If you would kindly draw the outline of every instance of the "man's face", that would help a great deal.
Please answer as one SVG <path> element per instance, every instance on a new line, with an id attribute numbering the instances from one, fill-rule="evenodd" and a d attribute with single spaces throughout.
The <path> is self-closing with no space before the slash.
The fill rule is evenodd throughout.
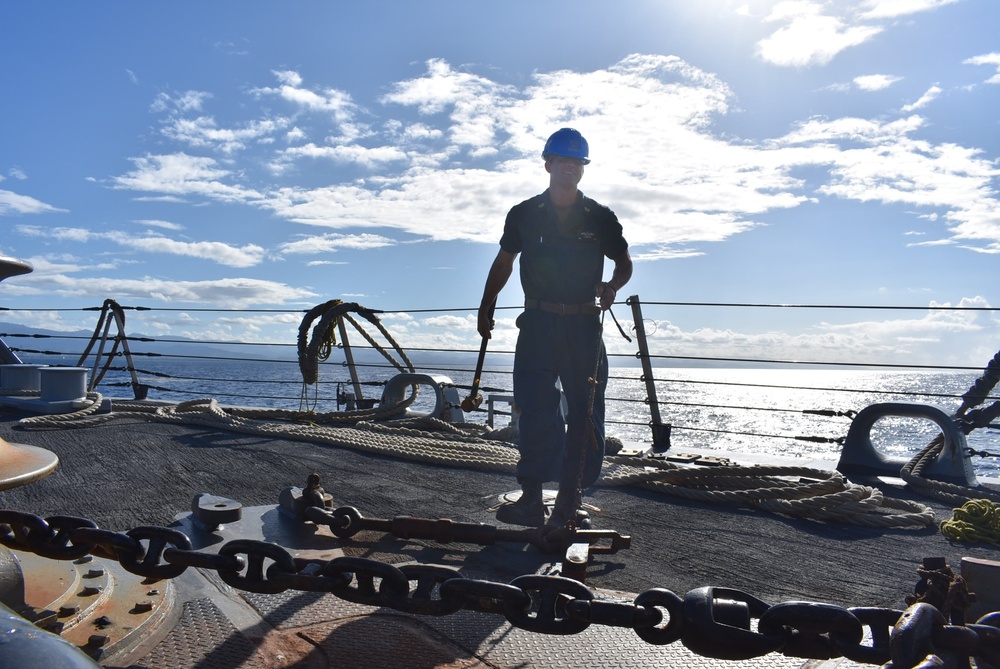
<path id="1" fill-rule="evenodd" d="M 547 172 L 550 174 L 550 181 L 553 185 L 576 186 L 582 178 L 584 171 L 584 161 L 581 159 L 555 155 L 548 157 L 545 164 Z"/>

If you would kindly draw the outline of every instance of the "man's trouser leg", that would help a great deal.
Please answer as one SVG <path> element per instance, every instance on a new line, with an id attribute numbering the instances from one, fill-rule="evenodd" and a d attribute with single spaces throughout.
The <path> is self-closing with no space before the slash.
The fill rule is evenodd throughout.
<path id="1" fill-rule="evenodd" d="M 600 323 L 588 321 L 576 324 L 566 334 L 566 345 L 560 373 L 567 399 L 568 408 L 565 456 L 559 481 L 559 490 L 549 524 L 562 526 L 572 519 L 580 526 L 589 525 L 589 515 L 580 508 L 582 491 L 594 483 L 599 476 L 604 454 L 604 398 L 608 375 L 608 363 L 601 336 Z"/>

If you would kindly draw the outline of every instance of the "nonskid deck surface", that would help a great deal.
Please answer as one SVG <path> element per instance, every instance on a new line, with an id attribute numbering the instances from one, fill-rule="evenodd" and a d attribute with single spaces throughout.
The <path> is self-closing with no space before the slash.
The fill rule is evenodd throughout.
<path id="1" fill-rule="evenodd" d="M 49 449 L 61 458 L 56 471 L 41 481 L 0 493 L 0 506 L 43 516 L 70 515 L 92 519 L 105 529 L 124 531 L 142 525 L 169 525 L 190 509 L 194 495 L 206 493 L 235 500 L 247 507 L 274 507 L 283 488 L 303 485 L 309 472 L 317 472 L 336 505 L 354 506 L 371 519 L 404 515 L 491 524 L 499 496 L 517 487 L 513 475 L 407 462 L 324 445 L 232 433 L 205 427 L 123 420 L 77 429 L 22 430 L 15 415 L 2 415 L 0 437 Z M 594 557 L 587 570 L 587 585 L 603 591 L 637 594 L 658 586 L 680 594 L 707 585 L 740 590 L 772 604 L 798 599 L 839 605 L 904 608 L 903 598 L 912 592 L 922 558 L 939 555 L 956 569 L 962 556 L 998 559 L 1000 550 L 950 543 L 933 526 L 919 530 L 889 530 L 793 519 L 746 508 L 690 502 L 645 489 L 594 488 L 584 500 L 595 507 L 594 526 L 632 536 L 631 549 Z M 385 642 L 387 627 L 416 639 L 407 648 L 431 646 L 450 660 L 418 666 L 523 666 L 521 656 L 535 658 L 526 666 L 545 666 L 546 657 L 570 658 L 593 649 L 610 649 L 587 659 L 587 666 L 644 666 L 647 657 L 653 666 L 738 666 L 731 662 L 695 658 L 664 660 L 664 653 L 687 653 L 680 644 L 651 648 L 630 631 L 592 626 L 583 636 L 549 637 L 511 628 L 502 618 L 465 613 L 431 619 L 384 611 L 358 613 L 336 598 L 289 591 L 280 595 L 239 595 L 241 611 L 249 608 L 270 627 L 291 629 L 288 639 L 327 651 L 368 634 Z M 409 562 L 450 565 L 469 575 L 489 574 L 492 580 L 503 581 L 544 570 L 559 558 L 522 545 L 500 544 L 486 547 L 407 540 L 366 532 L 348 540 L 328 539 L 334 551 L 396 563 Z M 210 656 L 247 641 L 226 611 L 220 616 L 215 599 L 183 583 L 203 576 L 189 569 L 177 584 L 190 595 L 178 614 L 182 619 L 155 648 L 146 648 L 149 667 L 166 666 L 155 655 L 193 642 L 178 636 L 198 629 Z M 205 658 L 168 666 L 271 666 L 255 651 L 236 664 Z M 803 661 L 769 656 L 743 666 L 800 666 Z M 919 497 L 941 520 L 951 516 L 951 506 Z M 908 492 L 889 486 L 885 494 L 907 499 Z M 255 531 L 249 526 L 224 528 L 227 533 Z M 359 652 L 375 660 L 371 647 L 360 643 Z M 630 655 L 613 644 L 626 641 Z"/>

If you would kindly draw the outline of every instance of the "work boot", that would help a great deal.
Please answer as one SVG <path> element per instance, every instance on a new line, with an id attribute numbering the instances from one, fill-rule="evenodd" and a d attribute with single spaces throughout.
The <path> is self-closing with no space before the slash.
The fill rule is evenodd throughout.
<path id="1" fill-rule="evenodd" d="M 560 486 L 552 512 L 546 524 L 555 527 L 564 527 L 572 520 L 576 529 L 591 529 L 591 523 L 590 515 L 586 510 L 577 507 L 575 491 L 564 486 Z"/>
<path id="2" fill-rule="evenodd" d="M 532 527 L 540 527 L 544 525 L 546 520 L 545 513 L 546 509 L 543 500 L 543 483 L 539 481 L 521 480 L 522 492 L 518 500 L 501 505 L 496 512 L 496 519 L 503 523 Z"/>

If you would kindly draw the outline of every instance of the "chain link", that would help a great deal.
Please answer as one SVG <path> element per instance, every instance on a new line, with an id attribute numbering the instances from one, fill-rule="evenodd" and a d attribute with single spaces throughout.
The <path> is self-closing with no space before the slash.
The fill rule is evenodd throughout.
<path id="1" fill-rule="evenodd" d="M 1000 613 L 992 613 L 969 625 L 950 625 L 937 607 L 920 602 L 903 611 L 883 608 L 845 608 L 825 603 L 793 602 L 771 605 L 746 593 L 728 588 L 704 587 L 689 591 L 683 598 L 668 589 L 654 588 L 638 595 L 633 601 L 596 599 L 589 587 L 579 581 L 555 575 L 524 575 L 507 584 L 464 577 L 456 568 L 418 564 L 394 565 L 367 558 L 339 557 L 327 560 L 297 558 L 275 543 L 244 539 L 226 542 L 215 554 L 193 550 L 189 537 L 175 529 L 145 525 L 123 533 L 100 529 L 90 520 L 66 516 L 41 517 L 11 510 L 0 510 L 0 545 L 54 559 L 73 560 L 89 553 L 116 560 L 132 574 L 156 580 L 176 578 L 189 568 L 213 570 L 231 587 L 249 592 L 275 594 L 290 590 L 329 593 L 351 602 L 421 615 L 444 616 L 463 610 L 503 615 L 511 625 L 533 632 L 561 635 L 579 634 L 592 624 L 633 629 L 642 640 L 657 646 L 680 641 L 695 654 L 718 659 L 747 660 L 774 652 L 807 659 L 827 659 L 842 656 L 854 662 L 882 665 L 894 669 L 941 666 L 968 666 L 971 657 L 979 668 L 1000 668 Z M 344 514 L 349 528 L 362 518 Z M 870 631 L 871 645 L 862 644 L 866 627 Z"/>
<path id="2" fill-rule="evenodd" d="M 864 635 L 862 624 L 849 610 L 827 604 L 803 602 L 789 602 L 772 606 L 761 616 L 758 626 L 758 631 L 766 636 L 780 637 L 784 630 L 792 630 L 787 642 L 782 648 L 782 652 L 798 657 L 814 659 L 829 659 L 839 656 L 834 649 L 835 644 L 842 646 L 855 646 L 861 643 Z"/>
<path id="3" fill-rule="evenodd" d="M 141 576 L 159 579 L 177 578 L 186 570 L 185 566 L 169 564 L 162 555 L 167 547 L 182 550 L 192 550 L 193 546 L 189 538 L 180 531 L 167 528 L 150 526 L 141 526 L 126 532 L 127 536 L 141 544 L 145 540 L 149 544 L 140 552 L 124 552 L 119 554 L 119 561 L 124 568 L 131 573 Z"/>
<path id="4" fill-rule="evenodd" d="M 847 609 L 863 626 L 869 629 L 872 640 L 872 646 L 867 646 L 859 643 L 847 643 L 840 635 L 831 638 L 834 650 L 853 662 L 868 664 L 882 664 L 890 661 L 890 632 L 903 614 L 903 611 L 885 608 L 863 607 Z"/>

